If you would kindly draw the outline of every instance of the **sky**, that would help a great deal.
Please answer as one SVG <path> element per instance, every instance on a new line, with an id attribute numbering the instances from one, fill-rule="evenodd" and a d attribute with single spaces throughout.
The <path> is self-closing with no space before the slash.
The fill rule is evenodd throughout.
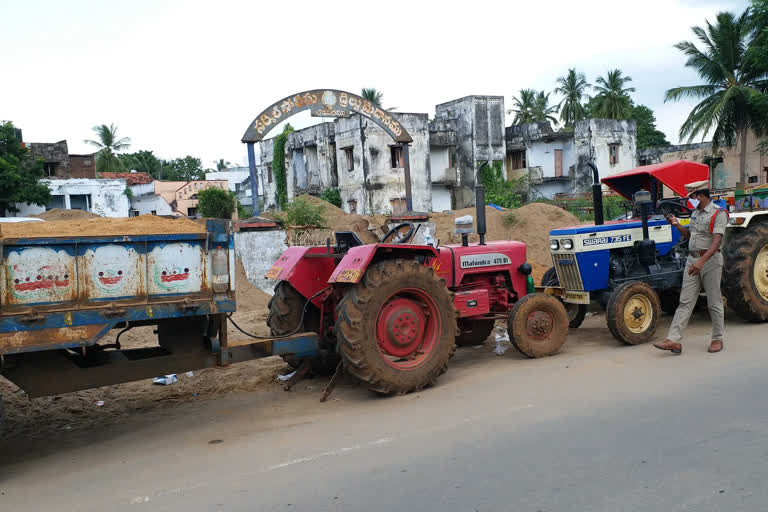
<path id="1" fill-rule="evenodd" d="M 246 165 L 246 147 L 239 140 L 256 115 L 280 98 L 305 90 L 329 87 L 358 93 L 362 87 L 373 87 L 383 92 L 383 105 L 404 112 L 434 113 L 434 105 L 468 95 L 503 95 L 508 110 L 520 88 L 555 89 L 555 80 L 573 66 L 591 82 L 615 67 L 632 77 L 633 99 L 654 109 L 659 127 L 671 142 L 678 143 L 678 131 L 694 102 L 664 103 L 664 92 L 673 86 L 699 84 L 696 73 L 684 67 L 685 59 L 672 45 L 693 38 L 690 27 L 704 24 L 722 10 L 742 12 L 749 3 L 745 0 L 681 0 L 495 1 L 355 1 L 295 2 L 135 0 L 121 2 L 80 0 L 15 2 L 0 0 L 0 118 L 21 127 L 25 142 L 68 141 L 70 154 L 94 152 L 83 140 L 93 137 L 92 126 L 115 123 L 120 136 L 131 137 L 131 151 L 148 150 L 165 159 L 190 155 L 201 158 L 207 168 L 222 158 L 236 165 Z M 288 120 L 297 128 L 322 121 L 304 112 Z"/>

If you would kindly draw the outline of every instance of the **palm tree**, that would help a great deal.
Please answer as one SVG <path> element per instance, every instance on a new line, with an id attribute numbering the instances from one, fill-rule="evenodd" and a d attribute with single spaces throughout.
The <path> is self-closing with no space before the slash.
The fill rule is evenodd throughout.
<path id="1" fill-rule="evenodd" d="M 215 160 L 216 169 L 217 171 L 221 171 L 226 169 L 232 165 L 230 162 L 224 160 L 224 159 L 220 159 L 216 161 Z"/>
<path id="2" fill-rule="evenodd" d="M 597 93 L 594 99 L 594 111 L 593 113 L 596 117 L 608 119 L 626 119 L 630 117 L 632 105 L 629 93 L 636 90 L 632 87 L 624 87 L 627 83 L 632 81 L 632 77 L 625 75 L 620 69 L 608 70 L 605 77 L 598 77 L 596 81 L 597 85 L 592 86 Z"/>
<path id="3" fill-rule="evenodd" d="M 571 127 L 577 121 L 587 118 L 587 111 L 583 102 L 589 99 L 586 92 L 591 86 L 587 81 L 584 73 L 577 73 L 575 68 L 570 68 L 566 76 L 562 76 L 557 79 L 558 87 L 553 91 L 564 96 L 559 105 L 560 111 L 560 119 L 566 127 Z"/>
<path id="4" fill-rule="evenodd" d="M 557 114 L 559 109 L 558 105 L 549 106 L 549 97 L 550 93 L 546 93 L 542 90 L 537 93 L 535 99 L 534 113 L 535 121 L 547 121 L 553 124 L 557 124 L 557 119 L 551 114 Z"/>
<path id="5" fill-rule="evenodd" d="M 768 100 L 764 94 L 768 91 L 768 71 L 763 60 L 750 58 L 753 51 L 758 51 L 753 45 L 754 28 L 747 10 L 738 17 L 728 12 L 718 12 L 714 26 L 708 20 L 705 28 L 693 26 L 692 31 L 703 46 L 702 51 L 693 42 L 683 41 L 674 46 L 689 58 L 685 65 L 697 71 L 704 84 L 676 87 L 667 91 L 665 101 L 676 101 L 686 98 L 702 99 L 692 110 L 680 129 L 680 137 L 691 140 L 700 133 L 703 137 L 714 128 L 713 137 L 714 150 L 719 145 L 733 146 L 737 137 L 741 139 L 740 166 L 740 182 L 746 184 L 746 142 L 750 128 L 760 135 L 764 131 L 766 119 L 759 106 Z"/>
<path id="6" fill-rule="evenodd" d="M 508 111 L 508 113 L 513 113 L 515 116 L 513 120 L 513 124 L 518 125 L 534 122 L 536 119 L 536 91 L 533 89 L 521 89 L 518 97 L 513 97 L 513 108 Z"/>
<path id="7" fill-rule="evenodd" d="M 117 127 L 113 124 L 108 125 L 103 124 L 98 126 L 93 127 L 93 131 L 96 133 L 98 140 L 92 140 L 86 139 L 84 142 L 99 148 L 96 157 L 96 172 L 114 172 L 122 169 L 122 164 L 118 159 L 116 153 L 130 147 L 130 137 L 117 138 Z"/>
<path id="8" fill-rule="evenodd" d="M 374 88 L 362 88 L 361 92 L 361 96 L 376 106 L 382 109 L 383 93 Z"/>

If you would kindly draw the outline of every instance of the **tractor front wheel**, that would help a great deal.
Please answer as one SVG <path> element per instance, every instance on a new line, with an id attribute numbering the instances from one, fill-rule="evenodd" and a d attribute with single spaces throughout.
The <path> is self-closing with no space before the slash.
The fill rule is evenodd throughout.
<path id="1" fill-rule="evenodd" d="M 434 384 L 439 376 L 447 370 L 447 364 L 455 349 L 456 313 L 451 294 L 445 286 L 445 280 L 437 276 L 431 268 L 412 260 L 397 259 L 381 261 L 369 267 L 360 282 L 347 288 L 337 307 L 336 333 L 339 349 L 346 371 L 361 380 L 373 391 L 380 394 L 405 394 Z"/>
<path id="2" fill-rule="evenodd" d="M 583 322 L 586 316 L 587 310 L 587 306 L 584 304 L 573 304 L 562 301 L 568 315 L 569 325 L 570 328 L 578 328 Z M 557 275 L 555 267 L 551 267 L 543 274 L 541 281 L 541 286 L 560 287 L 559 279 Z"/>
<path id="3" fill-rule="evenodd" d="M 542 293 L 534 293 L 525 296 L 516 303 L 510 313 L 508 324 L 508 332 L 511 343 L 521 353 L 531 358 L 536 358 L 548 356 L 558 353 L 565 342 L 568 334 L 568 315 L 563 304 L 553 296 Z"/>
<path id="4" fill-rule="evenodd" d="M 660 300 L 655 290 L 649 284 L 639 281 L 631 281 L 621 285 L 611 293 L 607 307 L 607 323 L 610 331 L 618 341 L 631 345 L 641 344 L 649 341 L 653 338 L 661 312 Z"/>
<path id="5" fill-rule="evenodd" d="M 302 321 L 302 315 L 307 299 L 302 295 L 286 281 L 279 281 L 274 289 L 274 294 L 268 304 L 269 313 L 267 321 L 271 334 L 275 336 L 282 336 L 304 332 L 315 332 L 319 334 L 320 311 L 312 304 L 306 305 L 307 310 Z M 328 348 L 318 347 L 320 350 L 318 355 L 312 357 L 311 373 L 317 375 L 331 375 L 338 364 L 339 359 L 332 347 Z M 298 369 L 303 359 L 292 355 L 283 355 L 283 360 L 294 370 Z"/>
<path id="6" fill-rule="evenodd" d="M 495 320 L 491 319 L 459 319 L 458 324 L 459 334 L 456 338 L 456 345 L 461 347 L 482 345 L 491 334 L 495 325 Z"/>

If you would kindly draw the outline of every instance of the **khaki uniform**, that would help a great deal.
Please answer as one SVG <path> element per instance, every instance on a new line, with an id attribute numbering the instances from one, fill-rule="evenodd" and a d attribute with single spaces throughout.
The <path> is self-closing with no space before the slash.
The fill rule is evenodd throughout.
<path id="1" fill-rule="evenodd" d="M 699 257 L 699 252 L 704 253 L 711 245 L 715 234 L 724 234 L 727 223 L 727 215 L 719 210 L 712 201 L 702 209 L 697 209 L 693 212 L 689 228 L 690 232 L 689 249 L 692 254 L 688 256 L 684 272 L 679 305 L 675 313 L 667 338 L 675 342 L 679 342 L 686 327 L 697 301 L 702 285 L 707 296 L 708 307 L 712 323 L 712 340 L 724 340 L 724 312 L 721 291 L 721 279 L 723 264 L 723 257 L 720 251 L 716 252 L 705 264 L 698 275 L 688 275 L 688 269 Z M 716 215 L 712 232 L 709 231 L 713 215 Z"/>

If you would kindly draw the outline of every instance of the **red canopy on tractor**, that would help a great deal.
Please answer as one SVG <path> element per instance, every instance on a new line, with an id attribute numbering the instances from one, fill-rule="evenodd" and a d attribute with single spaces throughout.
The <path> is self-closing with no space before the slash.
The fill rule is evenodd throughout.
<path id="1" fill-rule="evenodd" d="M 685 184 L 709 179 L 709 167 L 704 164 L 683 160 L 668 162 L 640 167 L 603 178 L 601 182 L 631 201 L 633 193 L 641 190 L 656 191 L 652 183 L 652 177 L 682 197 L 687 196 Z"/>

